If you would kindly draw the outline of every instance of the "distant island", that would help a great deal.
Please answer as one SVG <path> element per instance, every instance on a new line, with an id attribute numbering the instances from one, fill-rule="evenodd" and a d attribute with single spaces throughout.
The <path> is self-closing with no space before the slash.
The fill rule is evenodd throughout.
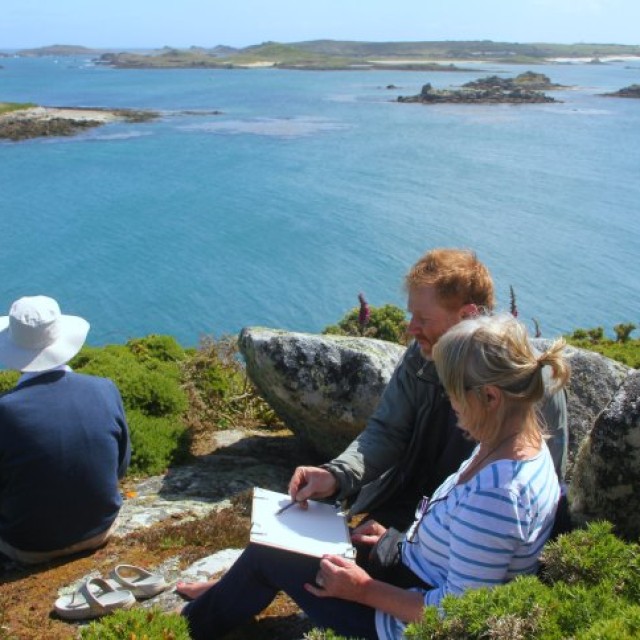
<path id="1" fill-rule="evenodd" d="M 118 68 L 207 68 L 216 69 L 271 68 L 313 70 L 394 70 L 461 71 L 459 64 L 478 62 L 521 64 L 559 64 L 566 62 L 604 63 L 613 58 L 640 57 L 640 45 L 584 44 L 510 43 L 489 41 L 364 42 L 323 40 L 289 43 L 268 42 L 241 48 L 220 45 L 210 48 L 192 46 L 186 49 L 167 47 L 157 50 L 143 52 L 97 49 L 92 49 L 75 45 L 56 45 L 18 51 L 17 56 L 68 56 L 89 55 L 96 56 L 96 62 Z"/>
<path id="2" fill-rule="evenodd" d="M 465 83 L 460 89 L 455 90 L 445 89 L 439 90 L 433 88 L 429 82 L 423 86 L 420 94 L 406 97 L 400 95 L 396 101 L 404 103 L 422 103 L 426 104 L 445 103 L 488 104 L 508 103 L 512 104 L 557 102 L 554 98 L 546 95 L 544 90 L 565 88 L 560 85 L 551 82 L 546 75 L 529 71 L 512 78 L 501 78 L 494 75 Z"/>

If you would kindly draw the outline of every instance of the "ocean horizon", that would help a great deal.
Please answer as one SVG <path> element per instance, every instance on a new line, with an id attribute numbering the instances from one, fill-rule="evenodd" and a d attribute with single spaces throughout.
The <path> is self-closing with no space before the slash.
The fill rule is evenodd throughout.
<path id="1" fill-rule="evenodd" d="M 583 327 L 603 326 L 609 335 L 617 322 L 639 322 L 637 260 L 640 250 L 640 101 L 600 96 L 640 81 L 640 62 L 621 61 L 598 65 L 498 65 L 479 63 L 473 72 L 229 70 L 123 70 L 94 65 L 89 57 L 3 58 L 0 79 L 2 100 L 44 105 L 152 109 L 162 116 L 149 123 L 104 125 L 73 137 L 0 142 L 3 235 L 0 314 L 6 314 L 12 301 L 23 295 L 47 294 L 57 298 L 64 312 L 84 316 L 92 325 L 89 344 L 107 344 L 153 333 L 171 334 L 186 346 L 196 345 L 201 336 L 235 334 L 243 327 L 259 325 L 295 331 L 319 332 L 355 306 L 360 291 L 373 306 L 391 303 L 404 307 L 403 275 L 423 252 L 440 245 L 473 248 L 494 275 L 499 308 L 509 310 L 509 287 L 515 290 L 520 319 L 532 329 L 534 317 L 547 338 Z M 547 92 L 563 102 L 531 105 L 424 105 L 396 103 L 397 95 L 415 95 L 427 81 L 440 89 L 495 73 L 509 78 L 528 70 L 542 72 L 568 89 Z"/>

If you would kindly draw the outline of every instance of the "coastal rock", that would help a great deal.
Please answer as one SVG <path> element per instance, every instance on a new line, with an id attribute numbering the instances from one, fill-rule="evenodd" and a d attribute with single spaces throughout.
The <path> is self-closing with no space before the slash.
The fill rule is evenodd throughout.
<path id="1" fill-rule="evenodd" d="M 567 346 L 564 351 L 571 368 L 571 376 L 567 390 L 569 443 L 567 477 L 571 479 L 573 466 L 579 449 L 591 430 L 595 419 L 606 406 L 629 374 L 633 369 L 599 354 L 588 350 Z M 532 342 L 537 349 L 543 350 L 550 345 L 550 341 L 543 339 L 533 339 Z"/>
<path id="2" fill-rule="evenodd" d="M 570 496 L 572 515 L 578 522 L 605 519 L 611 521 L 619 534 L 631 540 L 637 540 L 640 536 L 640 371 L 634 371 L 627 379 L 597 420 L 590 434 L 581 447 L 575 468 Z"/>
<path id="3" fill-rule="evenodd" d="M 509 91 L 518 88 L 539 91 L 549 90 L 563 88 L 560 84 L 552 83 L 549 77 L 544 74 L 527 71 L 513 78 L 501 78 L 495 75 L 466 83 L 464 87 L 473 89 Z"/>
<path id="4" fill-rule="evenodd" d="M 629 86 L 622 88 L 615 92 L 602 94 L 603 96 L 610 97 L 635 98 L 637 99 L 640 98 L 640 84 L 633 84 Z"/>
<path id="5" fill-rule="evenodd" d="M 80 107 L 66 108 L 34 106 L 14 110 L 0 115 L 0 139 L 7 139 L 17 141 L 39 137 L 66 136 L 74 135 L 85 129 L 100 126 L 110 122 L 121 121 L 132 123 L 144 122 L 156 118 L 158 114 L 148 111 L 125 109 L 86 108 Z"/>
<path id="6" fill-rule="evenodd" d="M 497 76 L 490 76 L 466 83 L 458 90 L 445 89 L 441 90 L 434 89 L 430 83 L 425 84 L 418 95 L 405 97 L 400 95 L 396 101 L 406 103 L 497 103 L 538 103 L 557 102 L 554 98 L 543 94 L 541 90 L 558 88 L 561 86 L 551 83 L 546 75 L 528 71 L 513 78 L 501 78 Z"/>
<path id="7" fill-rule="evenodd" d="M 367 419 L 376 407 L 383 390 L 404 350 L 401 345 L 365 338 L 295 333 L 259 328 L 245 328 L 239 336 L 240 349 L 246 360 L 248 374 L 269 403 L 291 430 L 309 443 L 324 460 L 336 455 L 363 429 Z M 568 389 L 569 452 L 567 477 L 571 477 L 571 471 L 576 455 L 599 413 L 603 410 L 632 369 L 594 352 L 568 346 L 565 353 L 573 372 Z M 550 343 L 547 339 L 533 339 L 534 346 L 542 351 Z"/>
<path id="8" fill-rule="evenodd" d="M 377 405 L 379 398 L 404 350 L 402 346 L 393 343 L 367 338 L 297 333 L 252 327 L 243 329 L 239 338 L 239 347 L 246 361 L 248 374 L 265 398 L 290 429 L 312 447 L 325 460 L 339 453 L 363 428 L 367 419 Z"/>

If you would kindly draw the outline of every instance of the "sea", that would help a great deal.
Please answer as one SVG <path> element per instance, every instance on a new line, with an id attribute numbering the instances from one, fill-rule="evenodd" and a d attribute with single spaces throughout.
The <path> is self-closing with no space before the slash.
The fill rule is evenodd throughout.
<path id="1" fill-rule="evenodd" d="M 466 72 L 235 70 L 125 70 L 96 65 L 90 57 L 0 58 L 0 100 L 44 105 L 150 109 L 161 115 L 153 122 L 107 124 L 72 137 L 0 142 L 0 314 L 7 313 L 12 301 L 24 295 L 46 294 L 57 298 L 64 313 L 81 315 L 91 321 L 90 344 L 118 343 L 147 334 L 172 334 L 185 346 L 196 346 L 202 337 L 235 334 L 244 326 L 260 326 L 317 333 L 356 306 L 359 292 L 374 306 L 391 303 L 404 307 L 403 276 L 414 261 L 434 246 L 473 248 L 494 274 L 499 309 L 509 310 L 512 287 L 521 321 L 550 338 L 583 327 L 603 326 L 609 335 L 620 321 L 640 324 L 638 267 L 640 254 L 640 100 L 608 98 L 601 95 L 640 82 L 640 60 L 536 66 L 476 63 Z M 568 89 L 547 92 L 561 102 L 535 105 L 426 105 L 397 103 L 397 95 L 415 95 L 427 81 L 437 88 L 454 87 L 493 73 L 510 78 L 527 70 L 542 72 Z"/>

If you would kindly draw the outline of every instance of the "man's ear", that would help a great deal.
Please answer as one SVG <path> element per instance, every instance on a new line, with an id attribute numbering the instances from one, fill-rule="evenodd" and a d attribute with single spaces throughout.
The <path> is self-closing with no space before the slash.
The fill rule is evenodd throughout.
<path id="1" fill-rule="evenodd" d="M 474 303 L 467 303 L 460 308 L 459 312 L 460 320 L 474 317 L 478 315 L 479 311 L 478 306 Z"/>

